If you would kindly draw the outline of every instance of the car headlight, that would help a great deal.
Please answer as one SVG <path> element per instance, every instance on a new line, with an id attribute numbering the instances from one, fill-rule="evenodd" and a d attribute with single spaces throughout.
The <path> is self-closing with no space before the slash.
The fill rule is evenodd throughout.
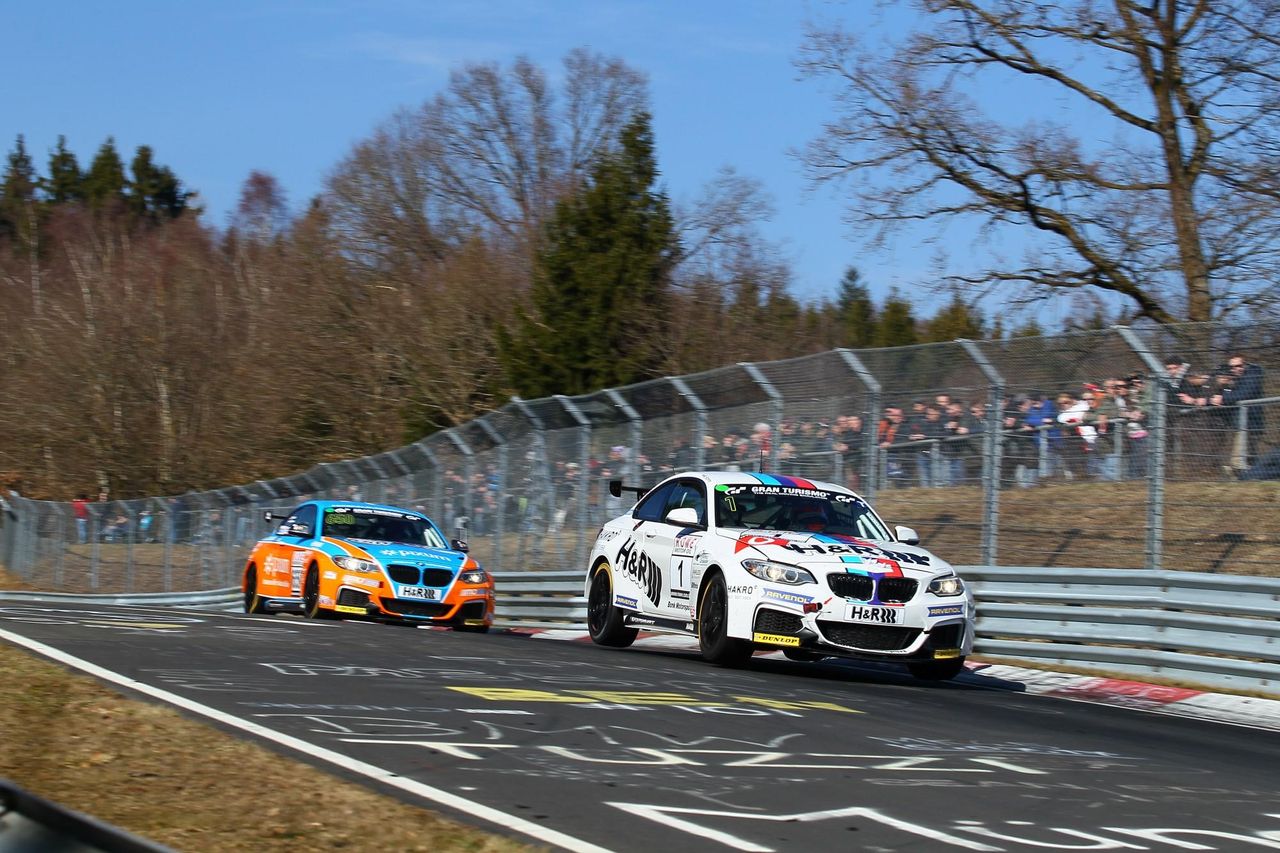
<path id="1" fill-rule="evenodd" d="M 961 595 L 965 592 L 965 587 L 963 582 L 958 576 L 952 575 L 934 578 L 929 584 L 927 588 L 928 592 L 941 597 L 949 597 Z"/>
<path id="2" fill-rule="evenodd" d="M 380 571 L 380 566 L 376 563 L 349 556 L 336 556 L 332 560 L 337 566 L 345 570 L 363 573 L 376 573 Z"/>
<path id="3" fill-rule="evenodd" d="M 793 585 L 805 583 L 816 583 L 814 576 L 806 570 L 797 567 L 765 560 L 748 559 L 741 562 L 742 567 L 750 573 L 760 579 L 772 582 Z"/>
<path id="4" fill-rule="evenodd" d="M 480 569 L 474 569 L 472 570 L 466 570 L 460 573 L 459 578 L 463 583 L 472 584 L 485 584 L 488 580 L 488 576 L 486 572 Z"/>

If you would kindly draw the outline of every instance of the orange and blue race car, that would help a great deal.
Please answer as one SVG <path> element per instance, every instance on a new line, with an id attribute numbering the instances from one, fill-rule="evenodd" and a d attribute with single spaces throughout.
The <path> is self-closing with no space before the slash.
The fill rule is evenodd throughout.
<path id="1" fill-rule="evenodd" d="M 265 513 L 269 522 L 281 521 L 273 534 L 257 542 L 247 560 L 242 585 L 245 613 L 300 612 L 308 618 L 368 617 L 390 621 L 446 625 L 461 630 L 484 632 L 492 625 L 494 607 L 493 580 L 467 552 L 465 542 L 450 541 L 426 515 L 396 507 L 346 501 L 309 501 L 298 506 L 288 517 Z"/>

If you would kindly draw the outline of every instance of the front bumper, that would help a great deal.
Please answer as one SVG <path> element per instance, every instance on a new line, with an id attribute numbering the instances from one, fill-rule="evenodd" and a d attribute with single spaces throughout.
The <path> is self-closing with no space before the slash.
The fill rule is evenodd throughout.
<path id="1" fill-rule="evenodd" d="M 870 660 L 892 660 L 904 662 L 929 661 L 967 656 L 972 650 L 973 638 L 972 607 L 968 606 L 959 618 L 932 619 L 913 618 L 912 609 L 904 612 L 904 625 L 883 625 L 852 621 L 841 618 L 830 608 L 808 614 L 790 612 L 772 607 L 761 606 L 756 609 L 752 629 L 752 641 L 763 647 L 800 649 L 818 654 Z"/>

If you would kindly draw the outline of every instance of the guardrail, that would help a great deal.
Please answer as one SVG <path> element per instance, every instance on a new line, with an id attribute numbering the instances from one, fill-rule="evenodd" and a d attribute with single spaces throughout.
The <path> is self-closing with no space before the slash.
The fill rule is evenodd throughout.
<path id="1" fill-rule="evenodd" d="M 958 568 L 978 598 L 976 654 L 1179 680 L 1201 686 L 1222 687 L 1280 695 L 1280 579 L 1166 571 L 972 566 Z M 584 629 L 586 614 L 582 572 L 495 572 L 497 624 L 502 627 Z M 34 601 L 239 609 L 242 593 L 236 587 L 184 594 L 80 595 L 33 592 L 0 592 L 0 598 Z"/>

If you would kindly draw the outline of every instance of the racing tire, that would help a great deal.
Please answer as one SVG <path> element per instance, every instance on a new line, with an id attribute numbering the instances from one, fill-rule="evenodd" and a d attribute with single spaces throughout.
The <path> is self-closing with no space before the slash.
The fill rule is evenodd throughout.
<path id="1" fill-rule="evenodd" d="M 319 570 L 314 564 L 308 570 L 303 581 L 302 594 L 304 616 L 309 619 L 335 619 L 333 611 L 321 607 L 319 601 Z"/>
<path id="2" fill-rule="evenodd" d="M 244 609 L 245 614 L 268 614 L 265 598 L 258 593 L 256 567 L 251 565 L 245 578 Z"/>
<path id="3" fill-rule="evenodd" d="M 803 649 L 791 648 L 785 648 L 781 651 L 787 659 L 798 662 L 815 662 L 821 660 L 827 656 L 818 653 Z"/>
<path id="4" fill-rule="evenodd" d="M 749 641 L 729 637 L 727 632 L 728 618 L 728 598 L 726 585 L 722 575 L 716 573 L 703 588 L 698 609 L 698 637 L 702 657 L 710 663 L 730 667 L 742 666 L 753 656 L 754 648 Z"/>
<path id="5" fill-rule="evenodd" d="M 920 680 L 935 681 L 941 681 L 950 680 L 964 671 L 965 657 L 959 657 L 942 660 L 938 660 L 907 664 L 912 676 Z"/>
<path id="6" fill-rule="evenodd" d="M 625 626 L 623 610 L 613 605 L 613 593 L 610 564 L 602 562 L 594 570 L 588 595 L 587 610 L 587 622 L 589 634 L 593 642 L 599 645 L 617 648 L 625 648 L 632 645 L 639 633 L 638 629 Z"/>

